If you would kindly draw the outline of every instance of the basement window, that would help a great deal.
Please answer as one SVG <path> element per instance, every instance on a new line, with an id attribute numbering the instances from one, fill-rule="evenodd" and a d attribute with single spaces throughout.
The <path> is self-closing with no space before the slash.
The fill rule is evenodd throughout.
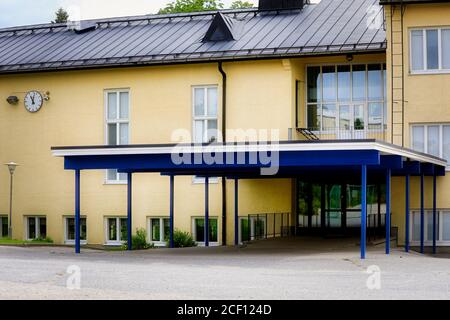
<path id="1" fill-rule="evenodd" d="M 26 236 L 27 240 L 31 240 L 46 239 L 47 237 L 47 228 L 46 217 L 40 216 L 33 217 L 35 216 L 31 217 L 26 217 Z"/>

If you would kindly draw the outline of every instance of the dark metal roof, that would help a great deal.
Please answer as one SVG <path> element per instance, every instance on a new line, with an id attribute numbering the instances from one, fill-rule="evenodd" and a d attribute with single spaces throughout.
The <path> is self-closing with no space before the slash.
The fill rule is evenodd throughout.
<path id="1" fill-rule="evenodd" d="M 386 36 L 383 28 L 376 29 L 368 27 L 368 22 L 375 17 L 368 9 L 375 5 L 378 16 L 383 15 L 382 8 L 378 6 L 379 0 L 323 0 L 318 4 L 307 5 L 300 11 L 259 12 L 255 9 L 220 11 L 223 15 L 240 21 L 242 25 L 238 39 L 227 41 L 202 41 L 217 12 L 208 12 L 187 14 L 157 15 L 96 20 L 88 23 L 95 23 L 97 27 L 87 32 L 77 33 L 61 24 L 50 24 L 0 29 L 0 73 L 12 73 L 38 71 L 65 70 L 86 68 L 196 62 L 243 59 L 253 59 L 287 57 L 321 54 L 333 54 L 353 52 L 377 52 L 384 51 L 386 47 Z"/>
<path id="2" fill-rule="evenodd" d="M 395 4 L 421 4 L 440 3 L 450 3 L 450 0 L 380 0 L 380 4 L 382 5 Z"/>

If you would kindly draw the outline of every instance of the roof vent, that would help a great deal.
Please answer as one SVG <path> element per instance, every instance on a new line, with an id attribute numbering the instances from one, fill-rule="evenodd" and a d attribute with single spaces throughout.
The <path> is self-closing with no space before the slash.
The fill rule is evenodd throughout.
<path id="1" fill-rule="evenodd" d="M 259 0 L 259 9 L 260 11 L 281 10 L 301 10 L 306 3 L 308 3 L 308 0 Z"/>
<path id="2" fill-rule="evenodd" d="M 80 21 L 76 22 L 70 22 L 70 23 L 69 27 L 77 34 L 81 34 L 92 31 L 96 30 L 97 26 L 97 24 L 92 22 L 83 21 Z"/>
<path id="3" fill-rule="evenodd" d="M 237 40 L 239 36 L 240 32 L 242 28 L 242 23 L 237 20 L 224 15 L 222 13 L 218 12 L 215 16 L 204 38 L 203 37 L 203 42 L 212 41 L 228 41 Z"/>

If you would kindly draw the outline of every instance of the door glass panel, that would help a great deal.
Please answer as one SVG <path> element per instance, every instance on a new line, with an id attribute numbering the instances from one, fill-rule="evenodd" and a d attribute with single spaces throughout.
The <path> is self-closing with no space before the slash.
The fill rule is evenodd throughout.
<path id="1" fill-rule="evenodd" d="M 444 29 L 441 31 L 442 43 L 442 59 L 443 69 L 450 69 L 450 29 Z"/>
<path id="2" fill-rule="evenodd" d="M 308 97 L 308 102 L 317 103 L 315 102 L 321 101 L 321 86 L 320 67 L 308 67 L 307 70 L 307 79 L 308 93 L 307 91 Z"/>
<path id="3" fill-rule="evenodd" d="M 366 100 L 366 66 L 364 65 L 354 65 L 352 75 L 353 79 L 352 83 L 353 91 L 353 101 L 357 101 Z"/>
<path id="4" fill-rule="evenodd" d="M 355 105 L 354 108 L 354 129 L 357 130 L 363 130 L 365 129 L 364 112 L 364 106 L 362 105 Z"/>
<path id="5" fill-rule="evenodd" d="M 316 105 L 308 105 L 308 113 L 307 111 L 308 119 L 308 127 L 310 130 L 317 131 L 321 130 L 321 117 L 320 106 Z"/>
<path id="6" fill-rule="evenodd" d="M 438 31 L 436 30 L 426 30 L 427 38 L 427 69 L 431 70 L 432 69 L 437 69 L 439 68 L 438 35 Z"/>
<path id="7" fill-rule="evenodd" d="M 118 113 L 117 110 L 117 94 L 115 93 L 108 93 L 108 119 L 111 120 L 116 120 L 117 118 Z"/>
<path id="8" fill-rule="evenodd" d="M 350 130 L 351 124 L 351 119 L 350 106 L 348 105 L 341 105 L 339 109 L 339 119 L 340 125 L 339 125 L 341 130 Z"/>
<path id="9" fill-rule="evenodd" d="M 443 232 L 442 239 L 444 241 L 449 241 L 450 239 L 450 212 L 443 212 L 442 215 L 442 224 L 443 222 L 442 231 Z"/>
<path id="10" fill-rule="evenodd" d="M 108 240 L 112 241 L 116 241 L 118 240 L 117 233 L 117 219 L 115 218 L 109 218 L 108 221 Z"/>
<path id="11" fill-rule="evenodd" d="M 380 103 L 371 103 L 369 104 L 368 121 L 368 129 L 371 130 L 381 130 L 382 128 L 383 120 L 382 111 L 383 105 Z"/>
<path id="12" fill-rule="evenodd" d="M 250 240 L 249 237 L 250 230 L 249 227 L 248 219 L 241 219 L 241 242 L 245 242 Z"/>
<path id="13" fill-rule="evenodd" d="M 425 152 L 424 130 L 424 127 L 422 126 L 415 126 L 412 128 L 413 142 L 413 146 L 412 146 L 415 151 L 421 152 Z"/>
<path id="14" fill-rule="evenodd" d="M 324 66 L 323 68 L 322 66 L 323 88 L 323 98 L 324 102 L 335 101 L 336 101 L 336 70 L 335 66 Z"/>
<path id="15" fill-rule="evenodd" d="M 351 78 L 350 67 L 349 65 L 347 66 L 339 66 L 337 67 L 338 73 L 338 100 L 341 101 L 350 101 L 351 97 Z"/>
<path id="16" fill-rule="evenodd" d="M 160 236 L 160 219 L 151 219 L 152 233 L 152 241 L 156 242 L 160 241 L 161 237 Z"/>
<path id="17" fill-rule="evenodd" d="M 423 63 L 424 59 L 423 52 L 423 31 L 421 30 L 415 30 L 411 32 L 411 39 L 412 43 L 411 47 L 412 51 L 412 70 L 424 70 L 424 66 Z"/>
<path id="18" fill-rule="evenodd" d="M 205 226 L 204 219 L 195 219 L 195 231 L 196 237 L 195 241 L 198 242 L 204 242 L 205 240 L 205 233 L 204 235 L 205 230 Z"/>
<path id="19" fill-rule="evenodd" d="M 337 126 L 337 114 L 336 105 L 334 104 L 324 104 L 323 107 L 323 114 L 322 118 L 323 124 L 323 129 L 321 129 L 325 131 L 330 130 L 335 130 Z"/>
<path id="20" fill-rule="evenodd" d="M 427 127 L 428 131 L 427 144 L 428 149 L 427 153 L 435 156 L 439 156 L 440 151 L 439 150 L 439 126 L 429 126 Z"/>
<path id="21" fill-rule="evenodd" d="M 341 227 L 341 185 L 329 185 L 328 188 L 327 207 L 327 211 L 326 220 L 327 226 L 334 228 Z"/>
<path id="22" fill-rule="evenodd" d="M 30 217 L 29 219 L 28 217 L 28 238 L 31 239 L 36 239 L 37 235 L 36 234 L 36 219 L 34 217 Z"/>

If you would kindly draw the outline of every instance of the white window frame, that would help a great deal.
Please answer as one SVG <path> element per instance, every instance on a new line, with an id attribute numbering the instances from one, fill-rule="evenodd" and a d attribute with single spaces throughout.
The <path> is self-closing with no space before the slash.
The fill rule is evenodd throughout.
<path id="1" fill-rule="evenodd" d="M 72 239 L 68 239 L 68 219 L 75 219 L 75 216 L 64 216 L 64 243 L 68 245 L 75 245 L 75 239 L 71 240 Z M 81 216 L 80 219 L 85 219 L 86 221 L 86 240 L 80 240 L 80 242 L 82 245 L 86 245 L 88 243 L 87 222 L 87 217 L 85 216 Z"/>
<path id="2" fill-rule="evenodd" d="M 128 144 L 130 144 L 131 135 L 131 125 L 130 121 L 131 117 L 131 92 L 130 88 L 125 88 L 121 89 L 110 89 L 104 90 L 104 110 L 105 132 L 104 131 L 105 139 L 105 145 L 109 145 L 108 142 L 109 135 L 108 134 L 108 124 L 118 124 L 116 129 L 116 133 L 117 145 L 120 145 L 120 124 L 128 124 Z M 117 114 L 117 119 L 113 120 L 108 119 L 108 94 L 116 92 L 117 98 L 116 96 L 117 101 L 116 102 L 118 107 Z M 120 119 L 120 93 L 128 93 L 128 119 Z M 105 170 L 105 184 L 110 185 L 127 185 L 127 180 L 123 179 L 123 180 L 120 179 L 120 175 L 118 172 L 115 180 L 109 179 L 108 174 L 109 170 Z"/>
<path id="3" fill-rule="evenodd" d="M 148 217 L 147 220 L 147 230 L 148 230 L 147 234 L 148 240 L 149 242 L 157 247 L 166 247 L 167 245 L 166 241 L 164 241 L 164 220 L 169 220 L 170 222 L 170 217 L 166 216 L 167 217 L 161 216 L 157 216 L 153 217 Z M 159 219 L 160 223 L 160 240 L 162 236 L 163 241 L 152 241 L 152 220 L 154 220 L 155 219 Z"/>
<path id="4" fill-rule="evenodd" d="M 443 57 L 442 46 L 442 30 L 450 30 L 450 27 L 421 27 L 419 28 L 410 28 L 409 33 L 409 63 L 410 65 L 409 70 L 411 75 L 436 74 L 443 74 L 450 73 L 450 69 L 443 69 L 443 62 L 442 55 Z M 438 69 L 428 69 L 427 35 L 427 30 L 438 30 Z M 423 57 L 423 70 L 413 70 L 413 60 L 412 39 L 412 35 L 413 31 L 422 31 L 423 43 L 422 49 Z"/>
<path id="5" fill-rule="evenodd" d="M 450 240 L 442 240 L 443 234 L 443 215 L 446 214 L 450 215 L 450 209 L 437 209 L 437 223 L 439 223 L 437 231 L 438 235 L 436 243 L 439 246 L 450 246 Z M 415 209 L 410 212 L 410 219 L 409 232 L 411 241 L 409 242 L 413 246 L 420 246 L 420 240 L 414 240 L 414 215 L 420 215 L 421 213 L 419 209 Z M 424 230 L 424 240 L 425 238 L 424 245 L 428 247 L 433 246 L 433 241 L 428 239 L 428 229 L 427 225 L 428 219 L 428 215 L 433 215 L 433 211 L 430 209 L 425 209 Z"/>
<path id="6" fill-rule="evenodd" d="M 124 244 L 127 240 L 128 239 L 121 239 L 121 219 L 126 219 L 129 217 L 125 216 L 108 216 L 104 218 L 104 225 L 105 241 L 105 245 L 108 246 L 120 246 Z M 109 224 L 108 226 L 109 219 L 116 219 L 116 228 L 117 240 L 110 240 L 109 237 Z"/>
<path id="7" fill-rule="evenodd" d="M 412 124 L 410 130 L 410 143 L 411 149 L 414 149 L 414 139 L 413 132 L 414 128 L 418 127 L 422 127 L 424 130 L 424 153 L 428 153 L 428 127 L 439 127 L 439 142 L 438 140 L 439 148 L 439 156 L 437 157 L 443 158 L 444 154 L 443 135 L 443 127 L 446 126 L 450 126 L 450 123 L 429 123 L 425 124 Z M 450 171 L 450 163 L 448 163 L 446 169 L 446 171 Z"/>
<path id="8" fill-rule="evenodd" d="M 192 103 L 192 142 L 196 144 L 195 137 L 195 121 L 203 121 L 204 128 L 207 128 L 208 121 L 215 120 L 217 121 L 217 129 L 219 134 L 220 130 L 219 119 L 219 85 L 196 85 L 192 87 L 192 99 L 191 97 Z M 196 116 L 195 111 L 195 93 L 196 89 L 204 89 L 206 93 L 207 90 L 213 88 L 217 90 L 217 116 Z M 192 182 L 194 184 L 205 184 L 205 179 L 200 177 L 193 177 Z M 204 98 L 205 113 L 208 114 L 208 95 L 205 93 Z M 209 180 L 209 184 L 219 184 L 219 178 L 215 177 L 211 177 Z M 207 137 L 208 130 L 203 131 L 203 140 L 206 141 Z M 218 133 L 218 139 L 219 141 L 221 137 Z"/>
<path id="9" fill-rule="evenodd" d="M 198 219 L 205 219 L 205 217 L 199 216 L 194 216 L 196 217 L 192 217 L 191 222 L 192 235 L 195 242 L 196 242 L 199 247 L 203 247 L 205 246 L 205 242 L 198 242 L 195 240 L 197 235 L 196 232 L 196 226 L 195 221 Z M 209 221 L 213 220 L 217 220 L 217 241 L 215 242 L 210 241 L 208 246 L 212 246 L 212 247 L 221 245 L 220 244 L 220 221 L 218 217 L 214 216 L 209 216 Z"/>
<path id="10" fill-rule="evenodd" d="M 0 239 L 5 238 L 9 237 L 8 236 L 8 234 L 4 235 L 2 232 L 3 227 L 2 223 L 2 219 L 3 219 L 7 218 L 6 219 L 8 223 L 8 229 L 9 227 L 9 219 L 8 215 L 0 215 Z"/>
<path id="11" fill-rule="evenodd" d="M 43 218 L 47 219 L 46 220 L 46 237 L 48 237 L 48 221 L 47 216 L 43 215 L 35 215 L 37 216 L 31 215 L 33 216 L 26 216 L 24 217 L 25 221 L 24 225 L 25 227 L 25 232 L 26 240 L 29 241 L 35 240 L 40 238 L 41 236 L 40 231 L 40 227 L 39 220 Z M 34 218 L 35 220 L 35 232 L 36 236 L 35 238 L 31 238 L 29 234 L 29 229 L 28 222 L 30 218 Z"/>
<path id="12" fill-rule="evenodd" d="M 369 62 L 333 63 L 311 64 L 305 65 L 305 92 L 304 96 L 305 106 L 305 115 L 304 122 L 306 127 L 308 127 L 308 114 L 309 106 L 314 105 L 323 107 L 323 105 L 330 104 L 336 105 L 336 128 L 331 130 L 323 130 L 323 111 L 321 111 L 320 130 L 315 130 L 314 133 L 320 135 L 326 134 L 327 135 L 339 133 L 341 132 L 339 119 L 341 106 L 353 106 L 352 111 L 354 112 L 354 106 L 359 105 L 364 105 L 364 112 L 365 130 L 355 130 L 358 131 L 362 131 L 366 134 L 375 133 L 384 133 L 387 129 L 387 123 L 388 119 L 386 114 L 387 110 L 386 106 L 387 102 L 386 89 L 387 91 L 387 83 L 383 83 L 386 78 L 387 70 L 387 66 L 385 62 L 376 62 Z M 336 93 L 336 101 L 324 102 L 323 99 L 323 86 L 322 71 L 323 67 L 329 67 L 331 66 L 335 66 L 336 82 L 337 80 L 337 67 L 342 66 L 350 66 L 351 69 L 350 100 L 345 102 L 339 102 L 339 85 L 337 84 L 335 89 Z M 381 68 L 383 90 L 382 91 L 382 100 L 373 100 L 369 99 L 369 88 L 368 84 L 369 78 L 368 66 L 371 65 L 380 65 L 382 69 Z M 309 101 L 307 85 L 308 69 L 311 67 L 320 67 L 321 85 L 321 100 L 314 103 Z M 366 99 L 359 101 L 353 101 L 353 65 L 365 65 L 366 69 L 365 74 L 365 81 Z M 372 103 L 380 103 L 382 106 L 382 129 L 369 129 L 369 105 Z"/>

